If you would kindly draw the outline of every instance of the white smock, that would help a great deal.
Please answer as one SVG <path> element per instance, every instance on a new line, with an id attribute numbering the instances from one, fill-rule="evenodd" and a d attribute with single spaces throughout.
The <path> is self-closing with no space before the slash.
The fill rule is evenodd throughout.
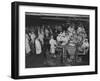
<path id="1" fill-rule="evenodd" d="M 29 44 L 29 38 L 27 34 L 25 34 L 25 50 L 27 55 L 31 50 Z"/>
<path id="2" fill-rule="evenodd" d="M 41 54 L 42 50 L 40 42 L 37 38 L 35 41 L 35 42 L 36 54 Z"/>
<path id="3" fill-rule="evenodd" d="M 49 44 L 50 42 L 51 47 L 50 45 L 50 51 L 51 53 L 55 53 L 55 47 L 56 49 L 55 45 L 57 45 L 56 41 L 54 39 L 50 39 Z"/>

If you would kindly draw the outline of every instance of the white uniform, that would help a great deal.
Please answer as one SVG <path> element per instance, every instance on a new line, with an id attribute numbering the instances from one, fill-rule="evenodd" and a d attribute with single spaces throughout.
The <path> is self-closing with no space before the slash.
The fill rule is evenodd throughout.
<path id="1" fill-rule="evenodd" d="M 34 44 L 35 38 L 36 37 L 34 33 L 33 32 L 30 36 L 33 44 Z"/>
<path id="2" fill-rule="evenodd" d="M 25 34 L 25 50 L 27 55 L 31 50 L 29 44 L 29 38 L 27 34 Z"/>
<path id="3" fill-rule="evenodd" d="M 44 43 L 43 38 L 44 40 L 44 36 L 41 32 L 39 35 L 39 38 L 42 43 L 43 45 Z"/>
<path id="4" fill-rule="evenodd" d="M 57 45 L 56 41 L 54 39 L 50 39 L 49 44 L 50 42 L 51 47 L 50 45 L 50 51 L 51 53 L 55 53 L 55 47 L 56 49 L 55 45 Z"/>
<path id="5" fill-rule="evenodd" d="M 42 51 L 41 45 L 39 40 L 37 38 L 35 41 L 36 53 L 36 54 L 40 54 Z"/>

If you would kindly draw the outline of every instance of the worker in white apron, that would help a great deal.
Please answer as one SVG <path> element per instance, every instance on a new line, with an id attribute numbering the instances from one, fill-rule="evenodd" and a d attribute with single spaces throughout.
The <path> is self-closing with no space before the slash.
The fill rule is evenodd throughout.
<path id="1" fill-rule="evenodd" d="M 30 50 L 31 51 L 29 43 L 29 37 L 26 33 L 25 36 L 25 50 L 26 54 L 29 54 Z"/>

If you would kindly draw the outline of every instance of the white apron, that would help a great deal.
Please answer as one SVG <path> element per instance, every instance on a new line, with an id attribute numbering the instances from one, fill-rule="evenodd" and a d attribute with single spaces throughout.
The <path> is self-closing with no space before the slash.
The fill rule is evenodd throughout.
<path id="1" fill-rule="evenodd" d="M 40 54 L 42 51 L 41 45 L 39 40 L 37 39 L 36 38 L 35 42 L 36 54 Z"/>
<path id="2" fill-rule="evenodd" d="M 29 38 L 27 34 L 25 36 L 25 49 L 27 55 L 31 50 L 29 44 Z"/>

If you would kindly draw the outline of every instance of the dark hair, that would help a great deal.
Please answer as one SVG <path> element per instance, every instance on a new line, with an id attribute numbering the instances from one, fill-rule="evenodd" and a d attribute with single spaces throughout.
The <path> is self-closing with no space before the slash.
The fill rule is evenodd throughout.
<path id="1" fill-rule="evenodd" d="M 38 29 L 36 28 L 34 32 L 37 39 L 38 35 Z"/>

